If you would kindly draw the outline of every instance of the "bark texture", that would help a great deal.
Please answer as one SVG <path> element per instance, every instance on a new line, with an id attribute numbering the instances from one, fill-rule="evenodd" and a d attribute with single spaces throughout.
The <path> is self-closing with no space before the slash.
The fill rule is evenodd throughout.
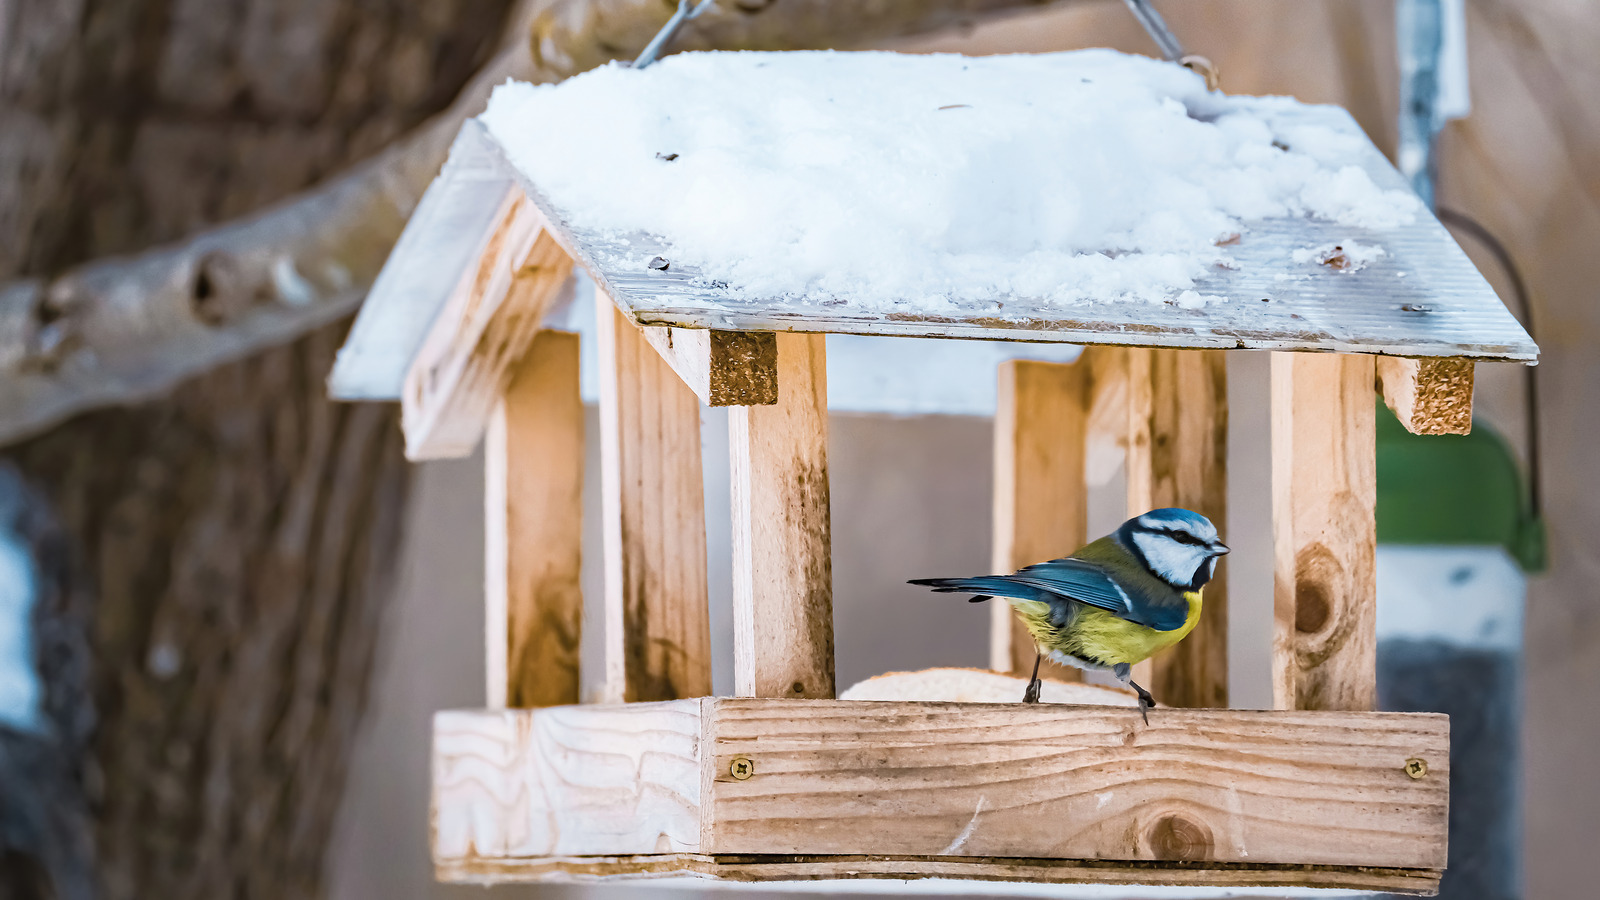
<path id="1" fill-rule="evenodd" d="M 83 630 L 94 655 L 91 693 L 99 721 L 84 765 L 94 776 L 82 781 L 96 845 L 99 896 L 109 898 L 318 897 L 323 852 L 361 710 L 403 509 L 406 475 L 394 409 L 383 405 L 340 406 L 321 398 L 321 384 L 344 329 L 336 326 L 195 380 L 159 403 L 84 416 L 7 454 L 56 510 L 76 552 L 63 589 L 93 596 Z M 4 771 L 7 796 L 33 789 Z M 52 683 L 62 674 L 46 659 L 44 676 Z"/>
<path id="2" fill-rule="evenodd" d="M 194 379 L 154 403 L 87 414 L 3 453 L 7 523 L 31 544 L 41 589 L 33 620 L 50 727 L 42 735 L 0 731 L 0 898 L 318 897 L 324 851 L 363 701 L 405 499 L 406 476 L 394 409 L 331 405 L 321 387 L 346 326 L 336 324 Z M 511 0 L 77 0 L 0 0 L 0 278 L 52 275 L 85 260 L 146 249 L 279 200 L 367 156 L 446 106 L 496 48 Z M 194 314 L 229 319 L 225 266 L 209 273 Z M 44 327 L 71 316 L 70 298 L 58 293 L 27 309 Z"/>

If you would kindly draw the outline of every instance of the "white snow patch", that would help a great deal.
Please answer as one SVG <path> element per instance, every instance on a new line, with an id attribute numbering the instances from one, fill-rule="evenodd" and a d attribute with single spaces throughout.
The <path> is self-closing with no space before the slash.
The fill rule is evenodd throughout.
<path id="1" fill-rule="evenodd" d="M 1040 298 L 1061 306 L 1096 301 L 1175 302 L 1215 265 L 1230 263 L 1220 244 L 1258 220 L 1309 215 L 1354 227 L 1389 228 L 1412 221 L 1420 204 L 1410 192 L 1380 189 L 1357 164 L 1366 150 L 1361 138 L 1319 126 L 1277 123 L 1295 101 L 1210 94 L 1199 77 L 1180 66 L 1103 50 L 977 58 L 873 52 L 684 53 L 639 72 L 612 64 L 554 85 L 508 83 L 497 88 L 482 119 L 516 164 L 576 226 L 620 236 L 645 232 L 669 241 L 671 260 L 691 266 L 738 298 L 844 299 L 851 309 L 948 311 L 1009 296 Z"/>
<path id="2" fill-rule="evenodd" d="M 1313 264 L 1327 267 L 1345 274 L 1352 274 L 1388 254 L 1381 246 L 1364 245 L 1349 239 L 1337 243 L 1296 249 L 1292 253 L 1292 260 L 1298 264 Z"/>
<path id="3" fill-rule="evenodd" d="M 35 668 L 32 641 L 32 616 L 38 588 L 35 570 L 27 547 L 12 533 L 0 529 L 0 724 L 22 731 L 37 732 L 43 729 L 41 710 L 42 690 Z"/>
<path id="4" fill-rule="evenodd" d="M 1202 308 L 1212 303 L 1224 302 L 1226 298 L 1216 295 L 1205 295 L 1192 290 L 1184 290 L 1176 297 L 1175 301 L 1178 306 L 1185 309 L 1197 309 Z"/>

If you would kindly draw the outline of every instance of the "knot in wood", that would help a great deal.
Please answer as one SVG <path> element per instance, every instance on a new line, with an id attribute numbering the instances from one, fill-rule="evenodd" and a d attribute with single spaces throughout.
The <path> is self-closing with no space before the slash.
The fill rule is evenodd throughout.
<path id="1" fill-rule="evenodd" d="M 1295 628 L 1301 634 L 1317 634 L 1326 629 L 1333 614 L 1332 606 L 1334 594 L 1344 575 L 1342 564 L 1323 543 L 1314 543 L 1304 548 L 1297 556 L 1296 565 Z"/>
<path id="2" fill-rule="evenodd" d="M 1169 813 L 1155 820 L 1145 832 L 1144 841 L 1150 857 L 1162 860 L 1193 860 L 1210 858 L 1213 852 L 1214 843 L 1211 831 L 1205 824 L 1176 813 Z"/>

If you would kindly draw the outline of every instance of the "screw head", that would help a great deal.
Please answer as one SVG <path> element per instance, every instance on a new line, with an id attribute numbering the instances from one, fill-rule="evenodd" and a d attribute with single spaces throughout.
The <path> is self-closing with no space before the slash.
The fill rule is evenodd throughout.
<path id="1" fill-rule="evenodd" d="M 730 773 L 734 779 L 741 781 L 748 780 L 754 773 L 754 764 L 749 758 L 743 757 L 737 757 L 732 760 L 730 766 Z"/>
<path id="2" fill-rule="evenodd" d="M 1425 760 L 1414 757 L 1406 759 L 1403 769 L 1411 779 L 1416 780 L 1423 778 L 1428 773 L 1428 766 Z"/>

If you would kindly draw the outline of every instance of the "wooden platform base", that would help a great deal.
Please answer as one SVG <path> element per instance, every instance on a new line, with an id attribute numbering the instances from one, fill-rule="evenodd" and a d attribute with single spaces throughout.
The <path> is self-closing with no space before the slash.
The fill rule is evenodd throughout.
<path id="1" fill-rule="evenodd" d="M 1430 896 L 1437 893 L 1441 871 L 1417 869 L 1167 862 L 1133 863 L 1115 860 L 1067 860 L 988 857 L 795 856 L 664 854 L 623 857 L 574 857 L 440 862 L 435 875 L 442 882 L 487 885 L 509 883 L 564 883 L 675 878 L 709 879 L 745 883 L 873 879 L 896 880 L 949 879 L 1010 883 L 1289 888 L 1326 888 Z"/>
<path id="2" fill-rule="evenodd" d="M 1426 893 L 1435 889 L 1446 858 L 1449 759 L 1448 718 L 1429 714 L 1153 709 L 1148 726 L 1132 708 L 1054 704 L 726 699 L 439 713 L 434 724 L 434 859 L 440 879 L 477 882 L 693 877 L 748 881 L 874 878 L 1341 888 Z"/>

